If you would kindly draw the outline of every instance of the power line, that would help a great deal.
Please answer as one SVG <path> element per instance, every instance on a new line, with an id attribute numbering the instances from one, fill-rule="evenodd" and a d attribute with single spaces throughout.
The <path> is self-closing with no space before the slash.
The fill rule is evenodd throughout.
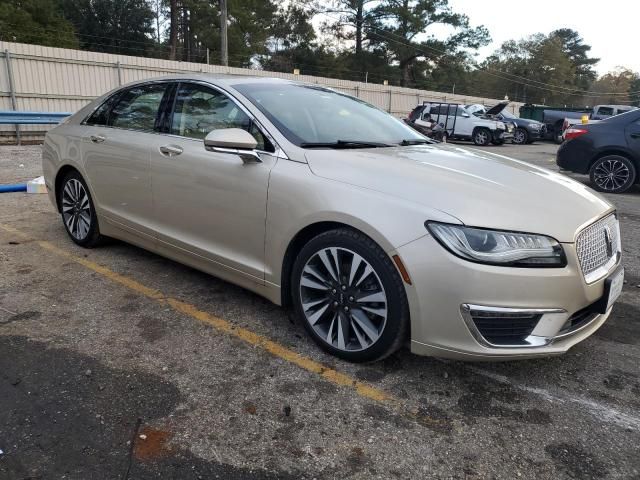
<path id="1" fill-rule="evenodd" d="M 471 65 L 482 71 L 488 71 L 499 72 L 492 75 L 504 80 L 538 89 L 556 93 L 578 96 L 597 97 L 610 95 L 613 96 L 624 96 L 638 94 L 640 91 L 636 92 L 598 92 L 578 89 L 574 89 L 570 87 L 561 86 L 529 79 L 504 71 L 483 67 L 474 61 L 470 61 Z M 409 42 L 403 37 L 374 26 L 364 24 L 363 28 L 385 33 L 375 33 L 379 36 L 393 42 L 410 48 L 419 53 L 429 56 L 426 52 L 420 49 L 420 47 Z M 426 45 L 420 46 L 441 55 L 449 55 L 448 52 Z M 335 20 L 341 20 L 325 11 L 318 11 L 317 13 L 326 16 Z M 501 75 L 508 75 L 524 81 L 517 81 L 512 78 L 506 77 Z M 294 0 L 290 2 L 296 3 L 300 6 L 303 6 Z M 391 38 L 392 35 L 398 39 Z M 539 85 L 531 85 L 531 83 L 537 84 Z"/>

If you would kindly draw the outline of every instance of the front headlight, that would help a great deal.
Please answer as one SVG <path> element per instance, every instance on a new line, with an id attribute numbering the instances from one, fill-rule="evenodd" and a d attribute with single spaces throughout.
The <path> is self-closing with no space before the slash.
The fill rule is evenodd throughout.
<path id="1" fill-rule="evenodd" d="M 426 227 L 441 245 L 455 255 L 464 259 L 475 262 L 496 265 L 518 267 L 566 267 L 566 259 L 562 246 L 554 239 L 547 236 L 527 233 L 493 230 L 433 222 L 427 222 Z"/>
<path id="2" fill-rule="evenodd" d="M 505 124 L 502 122 L 497 122 L 497 128 L 500 129 L 505 129 Z"/>

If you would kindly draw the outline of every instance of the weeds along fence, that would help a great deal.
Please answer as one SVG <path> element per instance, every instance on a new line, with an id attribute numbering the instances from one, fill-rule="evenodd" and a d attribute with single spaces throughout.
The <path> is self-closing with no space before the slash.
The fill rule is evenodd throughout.
<path id="1" fill-rule="evenodd" d="M 399 117 L 404 117 L 418 104 L 424 101 L 437 101 L 469 104 L 478 103 L 489 105 L 497 103 L 498 99 L 468 96 L 307 75 L 287 73 L 165 60 L 58 48 L 8 42 L 0 42 L 0 110 L 56 112 L 75 112 L 93 99 L 118 86 L 130 82 L 164 75 L 182 73 L 217 73 L 286 78 L 326 86 L 357 97 Z M 41 141 L 45 132 L 52 126 L 40 125 L 17 126 L 0 124 L 0 143 L 15 143 L 19 136 L 22 142 L 35 143 Z M 513 102 L 507 107 L 516 114 L 521 104 Z"/>

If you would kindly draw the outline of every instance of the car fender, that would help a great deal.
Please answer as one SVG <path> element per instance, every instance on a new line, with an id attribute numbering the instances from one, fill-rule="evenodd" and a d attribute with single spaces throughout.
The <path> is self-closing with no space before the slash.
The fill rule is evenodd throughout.
<path id="1" fill-rule="evenodd" d="M 273 170 L 270 179 L 265 240 L 265 281 L 281 286 L 283 260 L 289 246 L 299 233 L 310 226 L 327 222 L 349 226 L 362 232 L 374 240 L 384 251 L 389 252 L 428 234 L 424 224 L 427 219 L 451 223 L 463 223 L 458 219 L 437 209 L 431 209 L 391 195 L 314 175 L 306 164 L 282 160 Z M 297 202 L 291 202 L 291 198 L 296 198 Z"/>

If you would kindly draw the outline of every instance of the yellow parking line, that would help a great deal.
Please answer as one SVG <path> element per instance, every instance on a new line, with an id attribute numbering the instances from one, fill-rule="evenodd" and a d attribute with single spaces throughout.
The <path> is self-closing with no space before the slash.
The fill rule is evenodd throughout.
<path id="1" fill-rule="evenodd" d="M 113 271 L 106 267 L 63 250 L 46 241 L 35 241 L 39 246 L 48 251 L 57 255 L 73 261 L 91 270 L 144 296 L 168 305 L 176 311 L 189 316 L 220 331 L 245 342 L 250 345 L 261 348 L 273 355 L 312 373 L 320 375 L 326 380 L 340 386 L 352 388 L 359 396 L 383 403 L 400 403 L 397 399 L 385 392 L 321 364 L 261 335 L 244 328 L 239 327 L 228 321 L 201 310 L 193 305 L 174 298 L 168 297 L 158 290 L 146 286 L 137 281 Z M 0 224 L 0 228 L 23 239 L 33 240 L 28 235 L 14 228 L 4 224 Z"/>

